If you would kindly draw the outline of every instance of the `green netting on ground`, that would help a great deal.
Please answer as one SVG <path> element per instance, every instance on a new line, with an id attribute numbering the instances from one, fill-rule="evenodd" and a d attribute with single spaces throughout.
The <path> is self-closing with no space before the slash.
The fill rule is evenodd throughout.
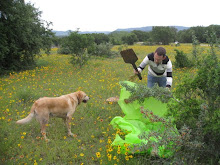
<path id="1" fill-rule="evenodd" d="M 173 142 L 170 142 L 166 144 L 161 144 L 161 136 L 157 136 L 164 133 L 165 127 L 161 122 L 153 122 L 149 119 L 143 116 L 140 110 L 140 107 L 144 107 L 144 109 L 147 109 L 153 112 L 154 115 L 158 115 L 160 117 L 164 117 L 167 112 L 167 104 L 153 98 L 149 98 L 145 99 L 144 103 L 140 104 L 137 100 L 127 104 L 124 101 L 124 99 L 128 99 L 131 94 L 123 86 L 121 89 L 120 98 L 118 102 L 122 110 L 125 115 L 124 117 L 118 116 L 112 119 L 111 124 L 114 128 L 120 129 L 124 134 L 123 136 L 117 133 L 112 145 L 120 147 L 121 153 L 129 152 L 132 153 L 147 153 L 158 156 L 163 157 L 168 157 L 172 155 L 174 151 L 172 150 Z M 173 130 L 174 130 L 171 134 L 175 135 L 179 133 L 176 130 L 175 125 Z M 122 82 L 126 83 L 130 86 L 134 86 L 134 83 L 127 81 Z M 157 135 L 152 136 L 151 132 L 157 132 Z M 145 138 L 140 138 L 140 134 L 141 135 L 145 134 Z M 160 141 L 160 145 L 156 145 L 159 141 Z M 128 145 L 129 147 L 131 149 L 128 149 Z"/>

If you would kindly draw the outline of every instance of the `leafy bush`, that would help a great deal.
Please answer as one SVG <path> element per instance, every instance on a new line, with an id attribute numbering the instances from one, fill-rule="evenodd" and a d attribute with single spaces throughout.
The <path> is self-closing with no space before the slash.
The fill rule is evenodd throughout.
<path id="1" fill-rule="evenodd" d="M 63 40 L 63 42 L 59 51 L 59 53 L 67 54 L 71 54 L 73 56 L 72 59 L 72 63 L 75 64 L 80 65 L 81 68 L 88 60 L 89 59 L 88 56 L 87 50 L 92 49 L 93 49 L 94 43 L 94 38 L 89 34 L 79 34 L 78 31 L 74 31 L 76 32 L 70 32 L 69 36 L 65 37 Z"/>
<path id="2" fill-rule="evenodd" d="M 85 51 L 85 52 L 78 55 L 73 56 L 75 55 L 73 55 L 71 58 L 71 63 L 75 65 L 79 65 L 80 67 L 87 63 L 89 59 L 89 55 L 87 51 Z"/>
<path id="3" fill-rule="evenodd" d="M 65 47 L 62 47 L 58 49 L 57 52 L 59 54 L 65 54 L 66 55 L 71 54 L 70 50 L 69 49 Z"/>
<path id="4" fill-rule="evenodd" d="M 183 51 L 178 51 L 180 50 L 175 49 L 176 53 L 175 57 L 175 61 L 174 65 L 178 68 L 191 67 L 192 66 L 192 62 L 191 62 Z"/>
<path id="5" fill-rule="evenodd" d="M 94 52 L 90 52 L 96 56 L 105 57 L 111 57 L 115 55 L 116 53 L 112 51 L 111 52 L 111 47 L 112 49 L 113 45 L 109 43 L 103 44 L 105 43 L 102 43 L 98 45 L 95 45 L 95 47 L 93 51 Z"/>
<path id="6" fill-rule="evenodd" d="M 156 84 L 153 88 L 149 88 L 145 85 L 137 84 L 133 87 L 134 86 L 130 86 L 125 83 L 121 82 L 121 85 L 126 88 L 127 91 L 131 92 L 131 96 L 127 99 L 124 101 L 128 103 L 133 101 L 137 100 L 141 103 L 142 102 L 144 102 L 145 98 L 153 97 L 160 101 L 164 103 L 167 103 L 171 97 L 172 99 L 173 97 L 170 91 L 171 90 L 165 89 L 167 88 L 160 87 L 157 85 Z"/>
<path id="7" fill-rule="evenodd" d="M 190 143 L 194 144 L 196 143 L 203 144 L 203 147 L 199 149 L 193 149 L 189 152 L 194 155 L 193 157 L 191 156 L 188 161 L 193 162 L 190 159 L 196 160 L 208 163 L 213 162 L 214 164 L 219 161 L 220 149 L 220 124 L 219 120 L 220 114 L 219 108 L 220 106 L 220 68 L 220 64 L 215 54 L 208 55 L 201 63 L 198 67 L 198 71 L 196 77 L 186 77 L 183 82 L 183 83 L 178 86 L 175 92 L 175 96 L 181 101 L 178 103 L 170 104 L 169 108 L 170 110 L 170 114 L 175 118 L 175 122 L 178 128 L 183 128 L 186 124 L 191 130 L 191 135 L 189 141 Z M 183 150 L 184 151 L 188 150 L 186 145 Z M 194 156 L 199 154 L 199 157 Z"/>
<path id="8" fill-rule="evenodd" d="M 171 99 L 168 104 L 169 110 L 168 116 L 172 116 L 177 127 L 181 135 L 180 144 L 179 143 L 180 149 L 174 155 L 172 159 L 166 160 L 157 160 L 163 162 L 189 164 L 205 163 L 210 164 L 215 164 L 219 163 L 220 149 L 220 123 L 219 121 L 220 113 L 219 109 L 220 105 L 220 64 L 218 58 L 212 50 L 210 55 L 209 55 L 200 62 L 197 69 L 198 69 L 197 74 L 194 76 L 189 75 L 183 79 L 182 83 L 178 85 L 174 93 L 175 99 Z M 137 100 L 141 101 L 145 98 L 151 96 L 155 97 L 159 97 L 162 102 L 164 98 L 168 99 L 174 97 L 164 89 L 155 88 L 149 89 L 141 85 L 135 86 L 135 88 L 131 88 L 126 86 L 122 84 L 128 90 L 132 93 L 131 97 L 125 101 L 131 102 L 132 101 Z M 163 97 L 160 96 L 161 93 Z M 184 156 L 184 160 L 182 159 Z"/>
<path id="9" fill-rule="evenodd" d="M 137 43 L 138 39 L 136 35 L 137 34 L 132 33 L 127 35 L 122 37 L 122 40 L 124 44 L 133 45 L 136 41 Z"/>

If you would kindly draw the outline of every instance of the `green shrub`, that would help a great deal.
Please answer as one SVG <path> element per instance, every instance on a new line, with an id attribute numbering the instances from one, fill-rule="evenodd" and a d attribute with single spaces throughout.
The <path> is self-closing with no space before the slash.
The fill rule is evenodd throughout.
<path id="1" fill-rule="evenodd" d="M 65 47 L 62 47 L 58 49 L 57 52 L 59 54 L 65 54 L 66 55 L 71 54 L 70 50 L 69 49 Z"/>
<path id="2" fill-rule="evenodd" d="M 93 55 L 103 57 L 111 57 L 115 55 L 116 53 L 112 51 L 111 52 L 111 48 L 114 46 L 112 44 L 108 43 L 102 43 L 98 45 L 95 45 L 95 47 L 92 53 Z"/>
<path id="3" fill-rule="evenodd" d="M 180 50 L 175 49 L 176 53 L 175 57 L 175 61 L 174 65 L 178 68 L 191 67 L 192 67 L 192 63 L 184 53 L 183 51 L 178 51 Z"/>
<path id="4" fill-rule="evenodd" d="M 218 163 L 219 159 L 220 151 L 220 123 L 219 121 L 220 113 L 219 109 L 220 105 L 220 68 L 220 64 L 215 54 L 210 54 L 203 60 L 198 67 L 198 71 L 195 77 L 185 77 L 183 83 L 177 86 L 175 93 L 176 98 L 180 100 L 180 103 L 170 104 L 169 107 L 169 111 L 170 115 L 174 117 L 177 128 L 181 128 L 185 126 L 185 125 L 189 127 L 191 131 L 190 140 L 189 138 L 188 143 L 184 144 L 182 152 L 186 154 L 187 152 L 195 156 L 189 156 L 187 161 L 193 163 L 191 162 L 195 160 L 204 162 L 209 163 Z M 200 148 L 192 148 L 189 152 L 189 148 L 187 146 L 189 143 L 195 145 L 196 143 L 204 145 Z M 201 155 L 197 157 L 194 155 Z"/>
<path id="5" fill-rule="evenodd" d="M 79 32 L 77 31 L 74 32 L 70 32 L 70 34 L 66 37 L 63 40 L 62 44 L 61 45 L 61 49 L 57 52 L 59 53 L 66 54 L 70 54 L 73 56 L 71 62 L 74 64 L 80 65 L 81 68 L 89 59 L 88 56 L 88 50 L 93 49 L 94 43 L 94 39 L 92 35 L 88 34 L 79 34 Z"/>
<path id="6" fill-rule="evenodd" d="M 89 58 L 89 53 L 88 55 L 87 49 L 85 52 L 78 55 L 73 55 L 71 58 L 71 63 L 75 65 L 79 65 L 81 67 L 88 62 Z"/>

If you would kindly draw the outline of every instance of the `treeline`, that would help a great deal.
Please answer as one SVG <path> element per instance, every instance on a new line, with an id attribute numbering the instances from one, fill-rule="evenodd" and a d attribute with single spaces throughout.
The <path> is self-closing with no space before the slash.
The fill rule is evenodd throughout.
<path id="1" fill-rule="evenodd" d="M 89 34 L 93 37 L 96 44 L 106 43 L 110 43 L 113 45 L 119 45 L 124 44 L 133 45 L 134 43 L 141 42 L 146 45 L 151 45 L 158 44 L 167 45 L 174 42 L 185 43 L 192 43 L 193 41 L 193 36 L 197 36 L 196 37 L 199 43 L 208 43 L 207 39 L 207 35 L 210 35 L 214 31 L 218 39 L 219 37 L 220 39 L 220 25 L 211 25 L 207 27 L 200 26 L 194 27 L 192 27 L 186 30 L 182 30 L 178 31 L 178 29 L 174 27 L 164 26 L 154 26 L 151 31 L 147 32 L 138 30 L 135 30 L 131 32 L 121 31 L 116 31 L 109 34 L 99 33 L 97 33 Z M 61 43 L 63 42 L 61 37 L 57 37 L 54 41 L 55 46 L 57 46 Z"/>
<path id="2" fill-rule="evenodd" d="M 87 62 L 90 56 L 95 56 L 110 57 L 116 54 L 110 50 L 113 45 L 121 45 L 123 44 L 132 45 L 135 43 L 140 42 L 144 45 L 154 45 L 158 44 L 167 45 L 175 42 L 177 46 L 180 43 L 192 43 L 196 47 L 200 43 L 210 43 L 210 36 L 212 36 L 212 43 L 217 43 L 220 37 L 220 25 L 211 25 L 207 27 L 192 27 L 187 30 L 177 31 L 177 29 L 173 27 L 163 26 L 157 26 L 152 28 L 152 31 L 148 32 L 140 31 L 135 30 L 131 32 L 113 32 L 109 34 L 100 33 L 86 34 L 81 34 L 77 31 L 73 32 L 70 31 L 69 35 L 61 38 L 54 39 L 55 42 L 54 45 L 59 48 L 58 53 L 61 54 L 72 54 L 72 62 L 73 64 L 82 66 Z M 181 58 L 181 61 L 178 61 L 178 65 L 185 67 L 185 63 Z"/>

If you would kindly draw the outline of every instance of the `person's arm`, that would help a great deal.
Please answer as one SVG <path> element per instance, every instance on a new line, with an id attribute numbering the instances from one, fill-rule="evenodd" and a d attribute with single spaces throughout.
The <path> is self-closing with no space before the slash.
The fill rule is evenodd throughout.
<path id="1" fill-rule="evenodd" d="M 167 64 L 167 82 L 166 87 L 171 88 L 173 79 L 172 76 L 172 64 L 170 60 L 169 60 Z"/>
<path id="2" fill-rule="evenodd" d="M 148 64 L 149 60 L 148 56 L 146 56 L 137 69 L 139 69 L 137 70 L 141 73 L 146 66 Z M 137 74 L 136 70 L 135 73 L 136 74 Z"/>

